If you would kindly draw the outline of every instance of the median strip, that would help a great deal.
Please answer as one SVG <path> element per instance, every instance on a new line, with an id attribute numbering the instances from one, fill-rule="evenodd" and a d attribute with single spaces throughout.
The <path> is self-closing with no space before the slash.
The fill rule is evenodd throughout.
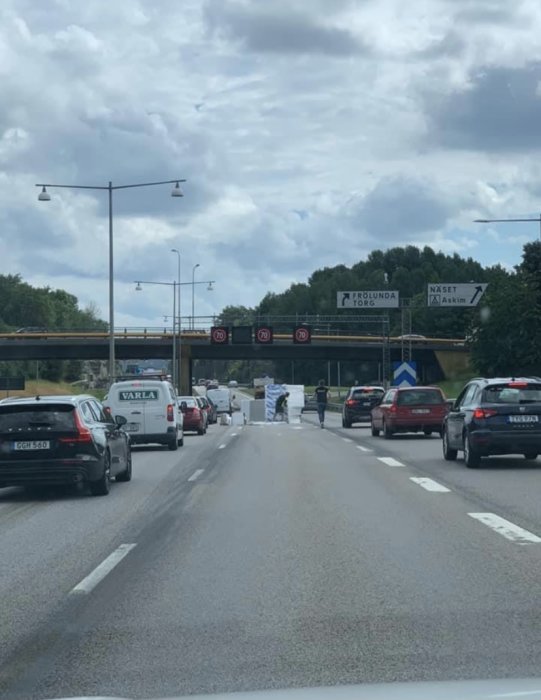
<path id="1" fill-rule="evenodd" d="M 87 576 L 83 579 L 71 590 L 71 594 L 88 594 L 123 560 L 132 549 L 136 547 L 135 543 L 130 544 L 122 544 L 115 550 L 104 560 Z"/>
<path id="2" fill-rule="evenodd" d="M 410 480 L 423 488 L 428 491 L 432 492 L 445 493 L 449 493 L 450 489 L 429 478 L 417 477 L 410 477 Z"/>
<path id="3" fill-rule="evenodd" d="M 536 544 L 541 543 L 541 538 L 534 534 L 493 513 L 468 513 L 469 516 L 481 522 L 493 530 L 507 539 L 518 544 Z"/>

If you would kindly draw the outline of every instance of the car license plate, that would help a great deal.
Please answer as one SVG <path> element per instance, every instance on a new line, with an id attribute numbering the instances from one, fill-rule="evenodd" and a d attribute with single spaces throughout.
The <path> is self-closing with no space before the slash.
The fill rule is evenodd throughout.
<path id="1" fill-rule="evenodd" d="M 426 414 L 430 413 L 430 409 L 422 408 L 418 409 L 412 409 L 412 413 L 415 414 Z"/>
<path id="2" fill-rule="evenodd" d="M 511 415 L 507 418 L 510 423 L 533 423 L 538 422 L 539 418 L 538 415 Z"/>
<path id="3" fill-rule="evenodd" d="M 125 426 L 125 430 L 129 432 L 138 432 L 139 430 L 140 424 L 131 422 L 133 423 L 127 423 Z"/>
<path id="4" fill-rule="evenodd" d="M 366 401 L 361 403 L 363 404 L 361 405 L 365 406 L 369 406 L 371 405 L 369 401 Z"/>
<path id="5" fill-rule="evenodd" d="M 13 443 L 14 450 L 19 451 L 24 451 L 43 450 L 50 449 L 50 441 L 46 440 L 33 440 L 29 441 L 18 441 Z"/>

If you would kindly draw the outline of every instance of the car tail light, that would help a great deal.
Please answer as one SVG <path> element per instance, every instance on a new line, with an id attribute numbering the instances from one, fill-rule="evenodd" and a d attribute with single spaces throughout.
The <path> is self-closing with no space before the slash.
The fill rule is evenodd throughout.
<path id="1" fill-rule="evenodd" d="M 77 436 L 65 437 L 61 437 L 57 440 L 62 443 L 87 443 L 92 442 L 92 434 L 89 428 L 86 427 L 81 420 L 79 414 L 75 409 L 74 414 L 75 424 L 77 431 Z"/>
<path id="2" fill-rule="evenodd" d="M 473 418 L 478 419 L 483 419 L 488 418 L 492 416 L 497 415 L 497 411 L 493 409 L 476 408 L 473 412 Z"/>
<path id="3" fill-rule="evenodd" d="M 528 386 L 528 382 L 518 381 L 512 381 L 508 383 L 509 388 L 510 387 L 517 388 L 525 388 Z"/>
<path id="4" fill-rule="evenodd" d="M 397 406 L 395 404 L 391 404 L 390 409 L 389 407 L 389 412 L 392 413 L 396 413 L 397 411 Z"/>
<path id="5" fill-rule="evenodd" d="M 352 399 L 347 399 L 345 403 L 350 406 L 355 404 L 355 401 Z"/>
<path id="6" fill-rule="evenodd" d="M 174 420 L 174 408 L 172 404 L 168 404 L 170 405 L 167 405 L 167 419 L 169 422 L 173 422 Z"/>

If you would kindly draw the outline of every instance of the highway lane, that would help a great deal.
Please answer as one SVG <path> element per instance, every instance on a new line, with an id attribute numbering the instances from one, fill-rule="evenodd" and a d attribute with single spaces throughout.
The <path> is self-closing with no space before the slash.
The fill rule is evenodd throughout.
<path id="1" fill-rule="evenodd" d="M 57 606 L 65 601 L 66 592 L 126 537 L 132 537 L 146 520 L 154 518 L 169 496 L 185 485 L 186 476 L 191 474 L 196 466 L 208 464 L 227 429 L 219 426 L 212 426 L 205 437 L 186 433 L 184 446 L 173 452 L 160 446 L 142 446 L 133 448 L 133 477 L 130 483 L 113 483 L 108 497 L 94 498 L 76 489 L 55 489 L 29 492 L 19 488 L 0 489 L 0 666 L 20 642 L 40 626 Z"/>
<path id="2" fill-rule="evenodd" d="M 466 497 L 472 505 L 480 510 L 493 510 L 529 529 L 540 529 L 541 521 L 541 457 L 532 462 L 519 455 L 495 457 L 483 460 L 481 468 L 472 470 L 465 467 L 462 454 L 454 462 L 443 460 L 441 439 L 435 435 L 429 438 L 422 435 L 410 434 L 396 435 L 390 440 L 371 436 L 369 424 L 356 424 L 350 429 L 342 428 L 340 415 L 328 412 L 326 418 L 327 428 L 345 438 L 350 439 L 381 455 L 394 457 L 402 461 L 406 467 L 420 476 L 432 478 Z M 303 420 L 316 424 L 316 415 L 309 413 L 303 415 Z"/>
<path id="3" fill-rule="evenodd" d="M 177 493 L 154 491 L 152 509 L 139 517 L 124 541 L 137 546 L 88 594 L 71 595 L 64 589 L 65 603 L 52 612 L 48 625 L 27 639 L 18 656 L 4 667 L 8 679 L 1 696 L 16 699 L 93 694 L 144 697 L 263 688 L 375 681 L 536 676 L 541 666 L 541 543 L 522 545 L 470 516 L 471 502 L 458 491 L 431 492 L 412 480 L 413 469 L 396 466 L 397 457 L 383 456 L 339 434 L 308 424 L 228 427 L 206 464 L 178 478 Z"/>

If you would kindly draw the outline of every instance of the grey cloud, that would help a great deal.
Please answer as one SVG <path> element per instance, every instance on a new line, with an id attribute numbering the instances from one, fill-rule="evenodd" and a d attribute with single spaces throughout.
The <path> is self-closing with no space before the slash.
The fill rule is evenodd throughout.
<path id="1" fill-rule="evenodd" d="M 439 40 L 435 42 L 430 46 L 419 53 L 417 57 L 424 59 L 436 59 L 442 57 L 446 58 L 460 56 L 464 51 L 466 44 L 463 38 L 455 31 L 450 31 Z"/>
<path id="2" fill-rule="evenodd" d="M 313 53 L 337 56 L 346 56 L 365 52 L 365 48 L 350 32 L 314 21 L 312 14 L 303 14 L 284 8 L 283 13 L 270 12 L 225 0 L 208 0 L 205 7 L 205 19 L 209 28 L 212 32 L 222 33 L 229 38 L 242 41 L 249 50 L 256 52 L 288 53 L 309 54 Z"/>
<path id="3" fill-rule="evenodd" d="M 410 238 L 435 231 L 444 226 L 450 213 L 448 207 L 439 192 L 429 184 L 405 177 L 383 178 L 354 208 L 352 223 L 365 230 L 368 234 L 382 243 L 399 241 L 406 243 Z"/>
<path id="4" fill-rule="evenodd" d="M 443 100 L 438 102 L 431 96 L 432 105 L 427 101 L 427 109 L 434 139 L 441 144 L 450 148 L 498 152 L 505 151 L 537 149 L 541 147 L 541 100 L 539 89 L 541 74 L 541 64 L 535 63 L 523 69 L 496 67 L 487 67 L 474 78 L 473 86 L 446 96 Z"/>

